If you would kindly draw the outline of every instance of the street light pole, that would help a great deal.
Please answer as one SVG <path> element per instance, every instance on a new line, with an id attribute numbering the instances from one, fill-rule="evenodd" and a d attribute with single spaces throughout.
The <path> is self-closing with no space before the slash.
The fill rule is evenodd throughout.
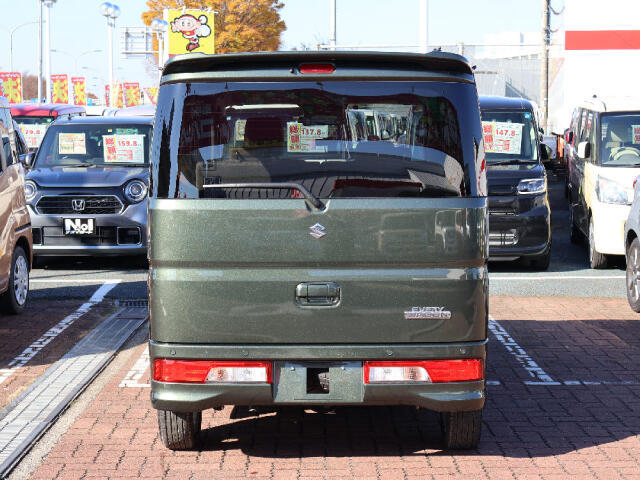
<path id="1" fill-rule="evenodd" d="M 107 19 L 108 41 L 108 55 L 109 77 L 110 92 L 109 99 L 110 106 L 113 106 L 114 94 L 113 58 L 113 31 L 115 27 L 115 20 L 120 14 L 120 8 L 116 5 L 107 2 L 101 3 L 101 14 Z"/>
<path id="2" fill-rule="evenodd" d="M 158 64 L 159 78 L 163 77 L 162 76 L 162 71 L 164 64 L 165 60 L 165 37 L 168 31 L 168 24 L 165 20 L 159 19 L 154 19 L 151 23 L 152 30 L 156 35 L 158 43 Z"/>
<path id="3" fill-rule="evenodd" d="M 11 29 L 4 27 L 0 27 L 5 30 L 9 33 L 9 71 L 13 73 L 13 36 L 16 31 L 20 28 L 27 25 L 39 23 L 35 21 L 30 22 L 26 22 L 19 25 Z"/>
<path id="4" fill-rule="evenodd" d="M 45 66 L 46 88 L 46 103 L 51 103 L 51 74 L 50 33 L 50 13 L 51 7 L 55 4 L 57 0 L 44 0 L 45 12 L 45 22 L 46 26 L 45 35 L 45 47 L 46 55 Z"/>

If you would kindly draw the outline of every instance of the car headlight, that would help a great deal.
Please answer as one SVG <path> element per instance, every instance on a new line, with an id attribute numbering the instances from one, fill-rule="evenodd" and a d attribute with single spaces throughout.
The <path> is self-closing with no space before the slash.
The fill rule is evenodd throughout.
<path id="1" fill-rule="evenodd" d="M 126 184 L 124 190 L 124 194 L 128 201 L 132 203 L 137 203 L 143 200 L 147 193 L 147 185 L 143 182 L 139 180 L 133 180 Z"/>
<path id="2" fill-rule="evenodd" d="M 632 190 L 625 188 L 615 181 L 602 177 L 598 177 L 596 185 L 596 191 L 599 201 L 603 203 L 616 204 L 622 204 L 627 205 L 632 203 L 634 195 Z"/>
<path id="3" fill-rule="evenodd" d="M 35 197 L 37 193 L 37 185 L 31 180 L 27 180 L 24 184 L 24 190 L 25 196 L 27 203 L 30 203 Z"/>
<path id="4" fill-rule="evenodd" d="M 546 178 L 540 178 L 536 179 L 525 179 L 520 181 L 518 185 L 517 190 L 519 194 L 533 194 L 544 193 L 546 190 Z"/>

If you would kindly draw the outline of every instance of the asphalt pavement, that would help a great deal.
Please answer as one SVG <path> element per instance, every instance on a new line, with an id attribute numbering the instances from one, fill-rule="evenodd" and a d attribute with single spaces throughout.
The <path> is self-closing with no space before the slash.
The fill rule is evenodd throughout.
<path id="1" fill-rule="evenodd" d="M 552 255 L 550 268 L 544 272 L 534 271 L 519 262 L 490 262 L 491 295 L 610 297 L 625 297 L 624 257 L 617 257 L 610 268 L 601 270 L 589 269 L 587 258 L 588 253 L 586 243 L 575 245 L 570 243 L 569 238 L 567 201 L 564 196 L 564 181 L 550 174 L 550 199 L 552 207 Z M 54 299 L 59 298 L 87 298 L 106 282 L 115 281 L 119 284 L 108 293 L 107 298 L 129 300 L 147 298 L 147 270 L 140 258 L 125 257 L 87 258 L 66 258 L 62 257 L 38 262 L 31 275 L 32 298 Z"/>

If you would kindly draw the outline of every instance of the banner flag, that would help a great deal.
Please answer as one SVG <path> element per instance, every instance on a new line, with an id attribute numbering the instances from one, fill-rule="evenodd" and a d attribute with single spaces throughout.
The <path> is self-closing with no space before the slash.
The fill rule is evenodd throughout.
<path id="1" fill-rule="evenodd" d="M 72 88 L 73 94 L 73 104 L 78 105 L 86 106 L 87 102 L 86 95 L 86 84 L 85 77 L 71 77 Z"/>
<path id="2" fill-rule="evenodd" d="M 123 94 L 122 83 L 115 83 L 115 91 L 114 98 L 116 104 L 112 105 L 110 100 L 110 88 L 109 84 L 105 85 L 105 95 L 106 105 L 110 107 L 119 108 L 123 108 Z"/>
<path id="3" fill-rule="evenodd" d="M 0 80 L 1 84 L 0 93 L 7 98 L 9 103 L 22 103 L 22 83 L 21 74 L 18 72 L 0 72 Z"/>
<path id="4" fill-rule="evenodd" d="M 52 91 L 52 103 L 65 104 L 69 104 L 69 99 L 68 76 L 65 74 L 60 74 L 58 75 L 51 75 Z"/>
<path id="5" fill-rule="evenodd" d="M 139 83 L 135 82 L 125 82 L 124 85 L 125 102 L 125 106 L 128 107 L 136 106 L 140 104 L 140 87 Z"/>
<path id="6" fill-rule="evenodd" d="M 215 53 L 214 30 L 214 12 L 210 10 L 170 9 L 172 10 L 164 10 L 165 19 L 169 24 L 168 32 L 169 56 L 193 52 L 198 52 L 210 54 Z"/>
<path id="7" fill-rule="evenodd" d="M 159 87 L 147 87 L 143 89 L 143 90 L 146 95 L 151 103 L 155 105 L 156 103 L 157 105 L 157 100 L 159 89 Z"/>

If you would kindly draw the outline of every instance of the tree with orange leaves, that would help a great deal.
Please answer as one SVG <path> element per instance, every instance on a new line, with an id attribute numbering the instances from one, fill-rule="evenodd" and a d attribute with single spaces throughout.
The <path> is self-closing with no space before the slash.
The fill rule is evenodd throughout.
<path id="1" fill-rule="evenodd" d="M 281 41 L 281 34 L 286 28 L 285 22 L 281 20 L 279 12 L 284 5 L 278 0 L 147 0 L 147 7 L 150 9 L 142 14 L 142 19 L 147 26 L 156 18 L 162 18 L 164 9 L 171 9 L 180 8 L 205 10 L 210 9 L 216 12 L 215 19 L 215 53 L 221 53 L 255 51 L 273 51 L 279 48 Z"/>

